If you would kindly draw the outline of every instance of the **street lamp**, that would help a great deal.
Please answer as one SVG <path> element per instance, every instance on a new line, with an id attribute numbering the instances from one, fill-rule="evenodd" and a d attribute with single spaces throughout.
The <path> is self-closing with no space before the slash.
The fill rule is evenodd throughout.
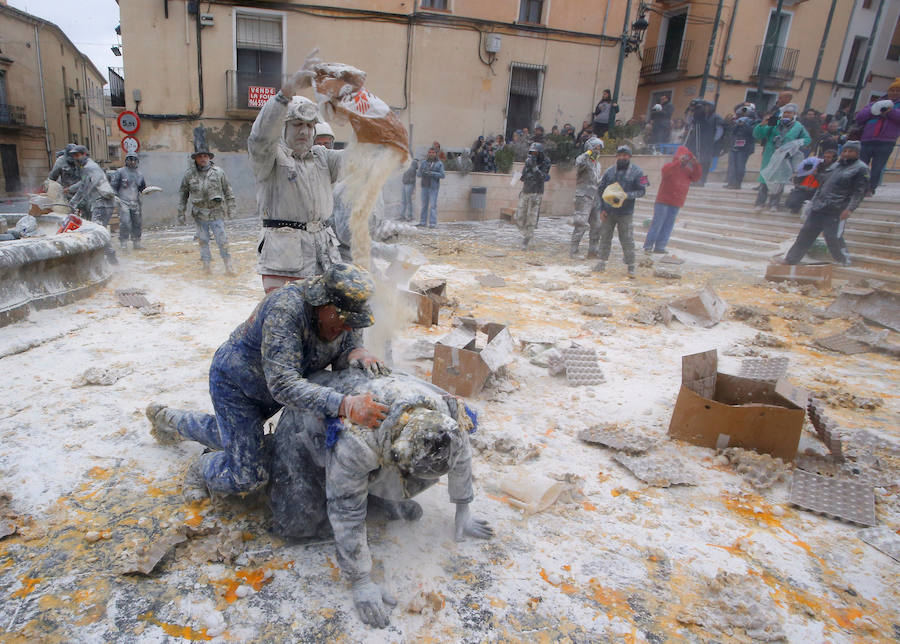
<path id="1" fill-rule="evenodd" d="M 649 23 L 646 17 L 646 5 L 642 2 L 639 8 L 639 14 L 637 18 L 631 25 L 631 34 L 624 33 L 622 37 L 626 56 L 630 53 L 637 52 L 643 40 L 644 35 L 649 26 Z"/>
<path id="2" fill-rule="evenodd" d="M 620 86 L 622 71 L 625 59 L 629 53 L 637 52 L 642 42 L 649 23 L 646 17 L 647 5 L 642 0 L 639 6 L 638 12 L 638 16 L 628 30 L 628 19 L 630 18 L 631 4 L 631 0 L 628 0 L 625 14 L 625 18 L 616 75 L 613 97 L 613 102 L 617 102 Z"/>

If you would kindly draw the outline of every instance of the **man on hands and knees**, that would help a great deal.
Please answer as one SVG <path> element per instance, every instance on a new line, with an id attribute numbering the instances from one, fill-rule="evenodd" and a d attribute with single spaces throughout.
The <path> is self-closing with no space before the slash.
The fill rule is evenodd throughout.
<path id="1" fill-rule="evenodd" d="M 153 402 L 145 411 L 152 425 L 151 433 L 160 443 L 169 444 L 187 439 L 199 442 L 211 449 L 191 465 L 183 487 L 187 498 L 198 498 L 210 492 L 221 494 L 249 493 L 262 487 L 269 481 L 268 460 L 264 447 L 264 423 L 285 405 L 329 418 L 346 417 L 361 427 L 377 427 L 388 411 L 370 395 L 347 395 L 308 380 L 306 376 L 330 366 L 337 371 L 356 364 L 372 375 L 386 370 L 378 359 L 362 346 L 361 329 L 375 322 L 367 302 L 373 291 L 373 283 L 366 270 L 336 262 L 321 276 L 290 284 L 268 295 L 215 353 L 210 369 L 210 391 L 215 414 L 177 410 Z"/>
<path id="2" fill-rule="evenodd" d="M 819 234 L 823 234 L 828 248 L 835 262 L 845 266 L 850 264 L 849 254 L 841 241 L 844 224 L 863 199 L 869 187 L 869 168 L 859 158 L 861 144 L 857 141 L 848 141 L 843 146 L 837 166 L 824 175 L 824 180 L 812 198 L 810 212 L 801 229 L 794 244 L 784 257 L 784 264 L 798 264 L 816 240 Z"/>
<path id="3" fill-rule="evenodd" d="M 388 612 L 397 601 L 371 578 L 372 560 L 367 539 L 366 522 L 368 507 L 379 508 L 391 519 L 415 520 L 422 516 L 422 507 L 410 499 L 437 482 L 445 474 L 450 501 L 456 505 L 454 536 L 459 541 L 467 537 L 487 539 L 494 535 L 488 523 L 471 515 L 470 504 L 474 497 L 468 432 L 473 428 L 472 418 L 459 398 L 413 376 L 398 373 L 372 378 L 356 368 L 339 371 L 325 371 L 309 376 L 309 382 L 347 395 L 372 396 L 390 405 L 388 416 L 373 430 L 351 422 L 329 419 L 311 410 L 286 408 L 273 435 L 271 480 L 268 493 L 273 514 L 273 531 L 283 537 L 299 539 L 324 536 L 333 528 L 339 566 L 351 581 L 354 602 L 362 622 L 381 629 L 389 625 Z"/>

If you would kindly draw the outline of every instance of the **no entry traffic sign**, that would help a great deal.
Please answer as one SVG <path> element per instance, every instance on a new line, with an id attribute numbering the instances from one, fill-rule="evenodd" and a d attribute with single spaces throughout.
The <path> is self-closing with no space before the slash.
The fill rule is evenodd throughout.
<path id="1" fill-rule="evenodd" d="M 124 133 L 130 135 L 136 133 L 140 128 L 140 118 L 135 112 L 126 110 L 120 113 L 117 119 L 118 128 Z"/>
<path id="2" fill-rule="evenodd" d="M 122 138 L 121 147 L 126 154 L 132 153 L 135 154 L 140 150 L 140 142 L 136 137 L 132 136 L 126 136 Z"/>

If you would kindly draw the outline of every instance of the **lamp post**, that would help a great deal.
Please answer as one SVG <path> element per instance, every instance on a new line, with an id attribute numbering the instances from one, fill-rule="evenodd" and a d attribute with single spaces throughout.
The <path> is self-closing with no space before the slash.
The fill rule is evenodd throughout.
<path id="1" fill-rule="evenodd" d="M 623 32 L 620 43 L 620 49 L 615 82 L 612 99 L 615 104 L 618 100 L 622 73 L 625 59 L 629 53 L 638 52 L 649 23 L 646 17 L 647 7 L 643 1 L 639 4 L 638 16 L 631 25 L 630 32 L 628 26 L 631 10 L 631 0 L 628 0 L 624 19 Z"/>

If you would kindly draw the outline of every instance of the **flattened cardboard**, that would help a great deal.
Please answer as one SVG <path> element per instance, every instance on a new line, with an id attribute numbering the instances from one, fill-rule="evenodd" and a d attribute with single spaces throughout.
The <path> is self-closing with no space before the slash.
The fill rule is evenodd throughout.
<path id="1" fill-rule="evenodd" d="M 825 289 L 830 289 L 832 281 L 832 263 L 812 263 L 791 265 L 774 263 L 770 263 L 767 267 L 765 278 L 770 281 L 780 282 L 785 281 L 794 281 L 800 283 L 809 283 Z"/>
<path id="2" fill-rule="evenodd" d="M 486 323 L 478 324 L 474 319 L 461 319 L 462 325 L 454 329 L 435 344 L 434 363 L 432 373 L 432 383 L 458 396 L 469 397 L 480 392 L 490 374 L 514 359 L 512 339 L 505 325 L 494 323 Z M 488 342 L 484 348 L 477 348 L 476 343 L 476 329 L 481 330 L 487 334 Z"/>
<path id="3" fill-rule="evenodd" d="M 670 322 L 672 317 L 687 326 L 708 328 L 717 324 L 723 317 L 727 309 L 727 305 L 715 292 L 710 286 L 707 286 L 695 296 L 677 299 L 668 303 L 663 309 L 666 325 Z"/>
<path id="4" fill-rule="evenodd" d="M 865 289 L 849 287 L 845 287 L 839 296 L 829 307 L 826 312 L 829 317 L 842 317 L 852 313 L 857 313 L 867 320 L 884 327 L 900 332 L 900 294 L 882 289 Z"/>
<path id="5" fill-rule="evenodd" d="M 740 447 L 767 453 L 786 461 L 792 460 L 796 453 L 806 411 L 778 392 L 780 388 L 786 391 L 790 384 L 783 381 L 773 383 L 716 372 L 717 354 L 714 350 L 683 357 L 682 385 L 673 412 L 668 432 L 669 436 L 697 445 L 711 448 Z M 802 394 L 791 391 L 792 397 L 802 398 Z"/>

